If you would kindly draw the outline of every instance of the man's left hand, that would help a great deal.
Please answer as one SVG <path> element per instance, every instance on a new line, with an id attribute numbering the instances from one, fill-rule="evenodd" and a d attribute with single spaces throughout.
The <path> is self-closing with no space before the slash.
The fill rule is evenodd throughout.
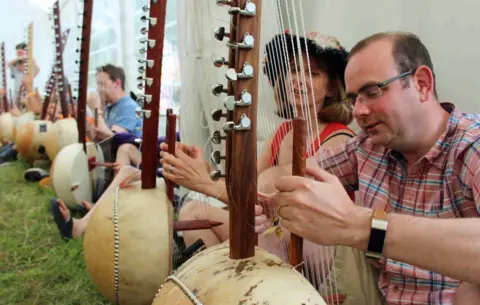
<path id="1" fill-rule="evenodd" d="M 372 210 L 355 205 L 351 200 L 338 178 L 317 167 L 308 167 L 307 174 L 315 179 L 294 176 L 282 177 L 274 185 L 279 192 L 275 195 L 274 200 L 277 205 L 278 214 L 281 218 L 281 225 L 291 232 L 320 245 L 345 245 L 365 249 L 370 231 L 370 225 Z"/>
<path id="2" fill-rule="evenodd" d="M 107 128 L 103 127 L 93 127 L 93 136 L 95 140 L 103 140 L 113 136 L 114 134 L 112 131 Z"/>

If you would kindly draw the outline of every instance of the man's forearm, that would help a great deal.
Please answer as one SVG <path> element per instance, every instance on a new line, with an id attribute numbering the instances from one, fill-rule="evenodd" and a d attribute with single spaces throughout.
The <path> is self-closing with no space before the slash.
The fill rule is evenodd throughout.
<path id="1" fill-rule="evenodd" d="M 389 219 L 384 255 L 392 259 L 401 261 L 460 280 L 480 284 L 480 265 L 478 261 L 480 250 L 480 218 L 432 219 L 397 214 L 392 214 Z"/>
<path id="2" fill-rule="evenodd" d="M 388 225 L 383 255 L 388 258 L 406 263 L 456 279 L 472 283 L 480 284 L 480 265 L 477 260 L 480 252 L 480 219 L 476 218 L 436 219 L 391 213 L 388 219 Z M 360 242 L 356 242 L 356 247 L 366 250 L 369 236 L 365 234 L 365 230 L 361 230 Z"/>

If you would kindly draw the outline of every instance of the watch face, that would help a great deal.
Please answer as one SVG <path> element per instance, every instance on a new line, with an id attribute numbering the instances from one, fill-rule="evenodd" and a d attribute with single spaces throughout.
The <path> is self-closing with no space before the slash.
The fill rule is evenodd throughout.
<path id="1" fill-rule="evenodd" d="M 383 230 L 372 228 L 371 230 L 369 242 L 367 251 L 373 253 L 377 254 L 380 256 L 382 255 L 384 244 L 386 232 L 387 231 Z"/>

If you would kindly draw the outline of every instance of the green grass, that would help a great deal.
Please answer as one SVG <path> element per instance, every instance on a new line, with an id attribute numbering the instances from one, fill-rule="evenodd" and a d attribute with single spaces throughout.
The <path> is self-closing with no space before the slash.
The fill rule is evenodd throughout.
<path id="1" fill-rule="evenodd" d="M 8 166 L 0 167 L 0 304 L 4 305 L 17 304 L 65 305 L 82 304 L 109 304 L 96 290 L 87 273 L 84 265 L 82 241 L 72 241 L 66 242 L 61 239 L 57 228 L 50 213 L 50 205 L 49 200 L 53 194 L 52 190 L 42 189 L 37 184 L 27 183 L 22 176 L 27 165 L 19 161 Z"/>

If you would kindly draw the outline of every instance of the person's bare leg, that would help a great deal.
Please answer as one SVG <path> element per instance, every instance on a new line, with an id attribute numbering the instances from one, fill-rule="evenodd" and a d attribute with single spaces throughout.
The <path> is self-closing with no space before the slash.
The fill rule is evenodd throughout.
<path id="1" fill-rule="evenodd" d="M 135 145 L 131 144 L 121 144 L 117 151 L 116 158 L 116 163 L 122 165 L 130 165 L 132 164 L 136 166 L 141 163 L 141 154 L 140 152 Z"/>
<path id="2" fill-rule="evenodd" d="M 136 173 L 140 173 L 140 171 L 133 167 L 129 166 L 122 166 L 119 172 L 105 192 L 102 195 L 97 202 L 97 204 L 93 205 L 87 214 L 83 218 L 79 219 L 72 218 L 73 224 L 72 233 L 72 238 L 77 239 L 84 235 L 90 219 L 96 207 L 102 203 L 103 199 L 114 191 L 126 179 Z M 69 212 L 67 207 L 63 203 L 59 202 L 60 210 L 64 219 L 67 221 L 69 217 Z"/>
<path id="3" fill-rule="evenodd" d="M 215 221 L 222 222 L 223 224 L 212 229 L 188 231 L 185 231 L 183 234 L 185 245 L 189 246 L 199 239 L 202 239 L 207 248 L 223 242 L 229 238 L 229 212 L 225 210 L 218 208 L 203 202 L 195 201 L 189 201 L 180 209 L 179 216 L 179 220 L 198 220 L 207 219 L 211 221 Z"/>

